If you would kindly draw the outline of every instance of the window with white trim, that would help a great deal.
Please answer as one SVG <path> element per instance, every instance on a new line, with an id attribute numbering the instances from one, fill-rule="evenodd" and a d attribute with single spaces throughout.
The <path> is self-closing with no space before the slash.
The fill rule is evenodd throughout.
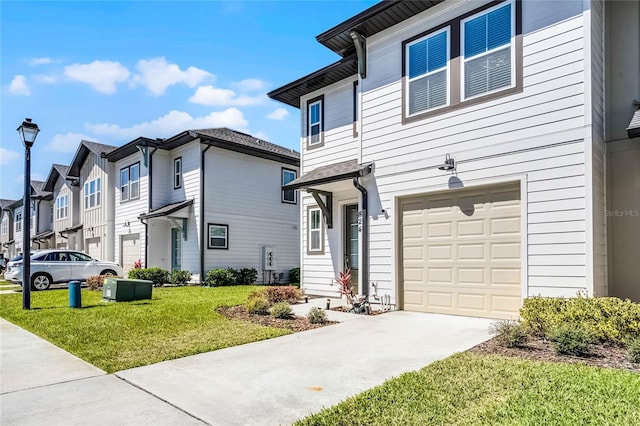
<path id="1" fill-rule="evenodd" d="M 308 126 L 308 146 L 322 145 L 323 141 L 322 135 L 323 129 L 323 99 L 322 98 L 309 101 L 307 110 Z"/>
<path id="2" fill-rule="evenodd" d="M 296 195 L 296 191 L 292 189 L 283 189 L 281 192 L 281 201 L 284 203 L 290 203 L 294 204 L 297 202 Z M 285 185 L 296 179 L 298 173 L 294 170 L 283 168 L 282 171 L 282 185 Z"/>
<path id="3" fill-rule="evenodd" d="M 14 228 L 15 232 L 21 232 L 22 230 L 22 215 L 23 215 L 22 211 L 17 211 L 15 212 L 14 221 Z"/>
<path id="4" fill-rule="evenodd" d="M 2 220 L 1 222 L 0 229 L 0 234 L 3 235 L 7 235 L 8 233 L 8 219 L 5 215 Z"/>
<path id="5" fill-rule="evenodd" d="M 322 213 L 320 208 L 316 207 L 308 207 L 308 254 L 320 254 L 324 252 L 323 242 L 322 221 Z"/>
<path id="6" fill-rule="evenodd" d="M 515 50 L 514 46 L 515 26 L 515 8 L 511 1 L 486 10 L 461 21 L 461 51 L 463 60 L 461 81 L 462 87 L 461 96 L 465 99 L 506 88 L 515 86 Z"/>
<path id="7" fill-rule="evenodd" d="M 101 178 L 100 177 L 84 183 L 84 206 L 85 210 L 94 208 L 100 206 L 101 202 Z"/>
<path id="8" fill-rule="evenodd" d="M 406 90 L 408 94 L 407 111 L 408 116 L 421 112 L 432 110 L 449 104 L 449 46 L 450 42 L 449 27 L 445 28 L 414 41 L 406 45 L 406 64 L 407 86 Z"/>
<path id="9" fill-rule="evenodd" d="M 56 219 L 58 220 L 62 220 L 67 218 L 68 216 L 68 194 L 63 195 L 59 196 L 56 199 Z"/>
<path id="10" fill-rule="evenodd" d="M 54 221 L 54 206 L 52 203 L 50 206 L 50 219 L 49 223 L 53 223 Z"/>
<path id="11" fill-rule="evenodd" d="M 30 202 L 32 203 L 30 209 L 30 229 L 33 229 L 35 220 L 35 204 L 33 200 Z"/>
<path id="12" fill-rule="evenodd" d="M 182 187 L 182 159 L 183 158 L 179 157 L 175 159 L 174 160 L 174 189 L 178 189 Z"/>
<path id="13" fill-rule="evenodd" d="M 120 175 L 121 202 L 138 199 L 140 195 L 140 170 L 139 163 L 136 163 L 122 169 L 121 168 Z"/>
<path id="14" fill-rule="evenodd" d="M 218 224 L 208 224 L 208 249 L 228 249 L 228 225 Z"/>

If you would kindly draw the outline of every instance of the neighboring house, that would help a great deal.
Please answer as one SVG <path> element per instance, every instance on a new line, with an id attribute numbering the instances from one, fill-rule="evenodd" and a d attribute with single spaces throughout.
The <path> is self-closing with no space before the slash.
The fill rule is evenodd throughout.
<path id="1" fill-rule="evenodd" d="M 44 190 L 52 193 L 52 211 L 53 225 L 52 229 L 54 233 L 55 243 L 55 248 L 61 248 L 79 250 L 82 246 L 80 214 L 80 189 L 77 177 L 69 176 L 69 166 L 57 164 L 53 164 L 44 186 Z"/>
<path id="2" fill-rule="evenodd" d="M 12 259 L 15 255 L 13 234 L 14 236 L 13 218 L 14 216 L 12 206 L 16 201 L 12 200 L 0 199 L 0 252 L 3 258 Z"/>
<path id="3" fill-rule="evenodd" d="M 75 247 L 82 250 L 94 258 L 101 260 L 113 261 L 114 257 L 115 232 L 114 227 L 114 186 L 112 165 L 105 156 L 118 147 L 82 140 L 69 167 L 68 176 L 78 176 L 80 220 L 77 225 L 68 230 L 67 234 L 70 239 L 71 233 L 75 232 L 79 247 Z"/>
<path id="4" fill-rule="evenodd" d="M 273 282 L 274 272 L 278 280 L 288 278 L 288 269 L 299 266 L 299 205 L 294 191 L 281 191 L 281 185 L 298 176 L 299 153 L 230 129 L 211 129 L 189 130 L 163 140 L 139 138 L 111 152 L 107 157 L 113 164 L 115 176 L 115 259 L 128 271 L 139 258 L 144 266 L 191 271 L 195 282 L 202 282 L 210 269 L 230 267 L 237 268 L 252 267 L 259 271 L 258 282 Z M 264 265 L 265 249 L 271 249 L 273 265 Z"/>
<path id="5" fill-rule="evenodd" d="M 639 267 L 640 239 L 640 115 L 632 101 L 640 99 L 639 2 L 561 1 L 445 1 L 383 1 L 316 37 L 319 42 L 343 57 L 339 61 L 271 92 L 269 96 L 301 110 L 301 176 L 284 188 L 301 190 L 302 281 L 304 290 L 310 294 L 337 295 L 336 275 L 350 266 L 359 290 L 374 302 L 387 295 L 397 309 L 501 318 L 517 317 L 523 298 L 530 296 L 575 296 L 580 289 L 597 296 L 615 295 L 640 301 Z"/>
<path id="6" fill-rule="evenodd" d="M 32 245 L 32 249 L 46 249 L 55 247 L 55 233 L 53 229 L 53 204 L 52 202 L 53 194 L 45 189 L 45 182 L 39 181 L 31 181 L 31 187 L 32 191 L 31 195 L 32 211 L 32 217 L 30 225 Z"/>

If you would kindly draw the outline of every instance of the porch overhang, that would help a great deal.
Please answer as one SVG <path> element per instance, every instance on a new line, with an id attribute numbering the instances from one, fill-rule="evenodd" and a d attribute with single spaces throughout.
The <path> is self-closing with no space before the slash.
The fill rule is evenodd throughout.
<path id="1" fill-rule="evenodd" d="M 60 231 L 59 232 L 60 237 L 67 239 L 68 237 L 68 235 L 63 235 L 73 232 L 75 232 L 83 228 L 83 226 L 81 223 L 80 225 L 76 225 L 62 230 Z"/>
<path id="2" fill-rule="evenodd" d="M 32 236 L 32 241 L 40 241 L 45 240 L 51 238 L 55 236 L 55 231 L 49 230 L 51 231 L 45 231 L 38 234 L 33 237 Z"/>
<path id="3" fill-rule="evenodd" d="M 626 129 L 628 133 L 629 138 L 640 137 L 640 101 L 634 101 L 634 104 L 637 108 L 631 120 L 629 125 Z"/>
<path id="4" fill-rule="evenodd" d="M 139 214 L 138 219 L 142 221 L 162 218 L 170 221 L 175 227 L 179 228 L 185 241 L 187 240 L 187 224 L 190 212 L 189 212 L 188 208 L 193 205 L 194 200 L 193 199 L 180 202 L 168 204 L 157 209 L 153 210 L 148 213 Z"/>
<path id="5" fill-rule="evenodd" d="M 344 181 L 349 181 L 370 174 L 373 170 L 373 163 L 358 164 L 357 160 L 349 160 L 342 162 L 333 164 L 317 168 L 282 186 L 282 189 L 305 190 L 311 194 L 323 213 L 325 218 L 327 227 L 332 229 L 333 225 L 332 217 L 333 193 L 331 190 L 331 184 Z"/>

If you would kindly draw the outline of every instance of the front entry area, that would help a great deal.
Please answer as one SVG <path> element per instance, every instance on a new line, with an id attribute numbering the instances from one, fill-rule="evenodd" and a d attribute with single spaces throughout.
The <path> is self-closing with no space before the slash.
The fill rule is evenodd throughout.
<path id="1" fill-rule="evenodd" d="M 182 244 L 182 232 L 177 228 L 171 228 L 171 271 L 180 270 L 182 264 L 181 260 Z"/>
<path id="2" fill-rule="evenodd" d="M 403 306 L 404 310 L 493 318 L 516 318 L 521 304 L 521 293 L 520 224 L 521 216 L 519 184 L 506 185 L 467 189 L 408 197 L 400 201 L 401 220 L 400 229 L 402 289 Z"/>

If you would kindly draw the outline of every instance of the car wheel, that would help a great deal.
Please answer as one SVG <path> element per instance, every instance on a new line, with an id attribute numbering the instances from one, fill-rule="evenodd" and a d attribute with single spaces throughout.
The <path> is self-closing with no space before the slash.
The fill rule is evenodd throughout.
<path id="1" fill-rule="evenodd" d="M 38 273 L 33 275 L 31 281 L 33 289 L 40 291 L 45 290 L 49 288 L 51 283 L 51 278 L 49 275 L 42 273 Z"/>
<path id="2" fill-rule="evenodd" d="M 100 275 L 107 276 L 115 276 L 116 274 L 116 272 L 112 270 L 104 270 L 106 271 L 102 271 Z"/>

